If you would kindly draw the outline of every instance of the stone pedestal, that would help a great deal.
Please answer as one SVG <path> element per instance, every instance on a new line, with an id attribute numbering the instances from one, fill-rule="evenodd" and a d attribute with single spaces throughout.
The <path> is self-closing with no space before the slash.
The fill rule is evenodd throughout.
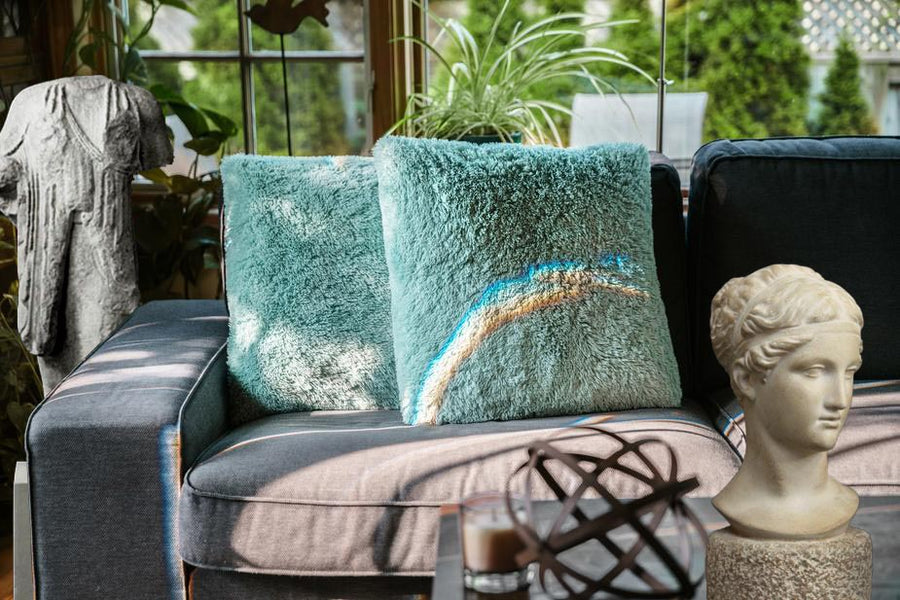
<path id="1" fill-rule="evenodd" d="M 708 600 L 755 600 L 763 598 L 788 598 L 800 600 L 829 599 L 869 599 L 871 595 L 872 567 L 872 547 L 870 535 L 863 530 L 850 528 L 842 535 L 820 540 L 803 541 L 750 539 L 735 535 L 729 527 L 715 532 L 711 535 L 707 549 L 706 568 Z"/>

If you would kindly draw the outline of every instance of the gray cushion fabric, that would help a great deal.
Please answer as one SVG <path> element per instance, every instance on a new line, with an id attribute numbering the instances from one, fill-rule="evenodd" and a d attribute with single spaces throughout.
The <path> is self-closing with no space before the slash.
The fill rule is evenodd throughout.
<path id="1" fill-rule="evenodd" d="M 573 422 L 573 417 L 441 426 L 436 428 L 403 426 L 396 411 L 350 411 L 277 415 L 264 418 L 232 431 L 207 450 L 186 476 L 179 508 L 179 548 L 184 561 L 202 567 L 248 572 L 293 575 L 326 575 L 398 573 L 428 575 L 435 566 L 438 507 L 480 490 L 502 489 L 509 474 L 525 459 L 524 445 L 558 432 L 560 427 Z M 675 445 L 683 476 L 697 474 L 702 484 L 697 495 L 715 494 L 736 472 L 739 459 L 709 424 L 698 405 L 687 401 L 685 408 L 648 410 L 600 415 L 593 420 L 629 438 L 656 437 Z M 581 437 L 566 443 L 566 447 L 594 453 L 607 453 L 617 447 L 606 439 Z M 642 490 L 635 483 L 612 477 L 608 485 L 620 496 L 637 496 Z M 665 459 L 661 446 L 649 449 L 656 460 Z"/>
<path id="2" fill-rule="evenodd" d="M 900 495 L 900 396 L 900 380 L 858 382 L 854 386 L 854 395 L 849 415 L 835 447 L 830 454 L 829 471 L 838 480 L 853 487 L 858 493 L 868 495 Z M 723 389 L 711 395 L 717 411 L 715 425 L 733 448 L 743 456 L 746 449 L 745 426 L 743 412 L 730 389 Z"/>
<path id="3" fill-rule="evenodd" d="M 218 600 L 229 599 L 252 600 L 331 600 L 338 598 L 345 600 L 420 600 L 431 592 L 432 579 L 427 577 L 393 576 L 371 577 L 294 577 L 252 574 L 199 568 L 192 571 L 190 579 L 190 600 Z"/>
<path id="4" fill-rule="evenodd" d="M 189 460 L 224 431 L 224 346 L 227 334 L 227 321 L 221 301 L 169 301 L 151 303 L 142 307 L 44 400 L 30 418 L 26 439 L 31 487 L 36 586 L 39 598 L 79 598 L 180 599 L 185 597 L 183 567 L 174 547 L 176 501 L 182 474 L 181 450 Z"/>

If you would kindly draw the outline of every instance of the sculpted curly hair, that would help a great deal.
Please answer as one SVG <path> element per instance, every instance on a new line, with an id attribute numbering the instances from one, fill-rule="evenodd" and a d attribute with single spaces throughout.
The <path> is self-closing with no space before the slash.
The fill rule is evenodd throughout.
<path id="1" fill-rule="evenodd" d="M 756 271 L 748 276 L 731 279 L 721 288 L 712 301 L 710 324 L 712 346 L 719 362 L 730 374 L 736 365 L 743 366 L 747 371 L 766 375 L 782 357 L 813 339 L 808 331 L 785 331 L 783 335 L 777 335 L 779 331 L 799 326 L 836 321 L 849 321 L 863 327 L 862 312 L 854 300 L 842 287 L 825 279 L 810 268 L 796 265 L 775 264 Z M 764 338 L 761 343 L 753 343 L 756 338 Z"/>

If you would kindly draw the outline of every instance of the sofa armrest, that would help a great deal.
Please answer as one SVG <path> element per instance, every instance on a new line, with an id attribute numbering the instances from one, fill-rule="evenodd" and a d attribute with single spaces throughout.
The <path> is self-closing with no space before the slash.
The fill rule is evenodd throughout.
<path id="1" fill-rule="evenodd" d="M 176 505 L 183 472 L 209 442 L 220 436 L 226 428 L 225 353 L 228 325 L 222 301 L 156 301 L 137 309 L 130 319 L 102 344 L 37 407 L 30 419 L 26 437 L 31 493 L 36 588 L 39 599 L 80 598 L 180 599 L 185 597 L 183 566 L 176 552 Z"/>

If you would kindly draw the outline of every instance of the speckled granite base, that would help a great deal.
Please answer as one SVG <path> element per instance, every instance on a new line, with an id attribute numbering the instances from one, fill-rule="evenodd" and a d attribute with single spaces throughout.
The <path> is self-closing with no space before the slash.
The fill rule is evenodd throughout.
<path id="1" fill-rule="evenodd" d="M 819 599 L 867 599 L 871 597 L 872 577 L 872 547 L 870 535 L 861 529 L 850 528 L 842 535 L 829 539 L 810 541 L 758 540 L 738 537 L 728 528 L 712 533 L 708 544 L 706 563 L 707 592 L 709 600 L 755 600 L 764 598 Z"/>

